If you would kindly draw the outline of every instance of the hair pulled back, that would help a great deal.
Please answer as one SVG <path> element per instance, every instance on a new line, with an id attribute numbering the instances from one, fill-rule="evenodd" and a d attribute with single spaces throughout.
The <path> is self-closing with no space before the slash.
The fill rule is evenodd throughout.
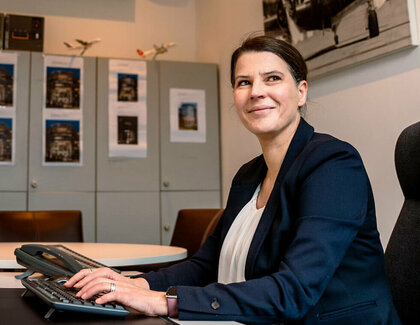
<path id="1" fill-rule="evenodd" d="M 304 59 L 298 50 L 290 44 L 282 40 L 267 36 L 257 36 L 248 38 L 233 52 L 231 59 L 231 83 L 233 88 L 235 84 L 235 70 L 237 61 L 242 54 L 249 52 L 270 52 L 281 58 L 287 65 L 297 85 L 301 80 L 307 80 L 307 67 Z"/>

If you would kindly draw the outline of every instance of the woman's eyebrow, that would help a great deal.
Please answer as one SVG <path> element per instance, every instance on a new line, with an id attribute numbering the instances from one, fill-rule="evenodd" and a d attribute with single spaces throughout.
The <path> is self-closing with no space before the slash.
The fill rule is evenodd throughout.
<path id="1" fill-rule="evenodd" d="M 284 73 L 281 72 L 277 70 L 272 70 L 274 71 L 270 71 L 259 74 L 262 76 L 265 76 L 273 74 L 277 74 L 283 76 L 284 76 Z"/>
<path id="2" fill-rule="evenodd" d="M 239 75 L 237 76 L 236 76 L 234 80 L 237 81 L 235 80 L 242 79 L 248 79 L 252 78 L 248 75 Z"/>

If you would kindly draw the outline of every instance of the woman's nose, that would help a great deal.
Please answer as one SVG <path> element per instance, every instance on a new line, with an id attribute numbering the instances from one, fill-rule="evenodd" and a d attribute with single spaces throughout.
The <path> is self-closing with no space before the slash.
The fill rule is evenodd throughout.
<path id="1" fill-rule="evenodd" d="M 265 88 L 263 83 L 258 81 L 254 81 L 252 85 L 251 92 L 251 99 L 253 99 L 265 97 Z"/>

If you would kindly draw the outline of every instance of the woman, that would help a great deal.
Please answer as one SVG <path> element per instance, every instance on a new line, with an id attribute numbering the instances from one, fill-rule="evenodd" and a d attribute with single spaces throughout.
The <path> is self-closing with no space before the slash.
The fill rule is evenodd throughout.
<path id="1" fill-rule="evenodd" d="M 258 138 L 263 153 L 240 168 L 233 181 L 225 211 L 215 230 L 196 255 L 189 260 L 135 279 L 125 278 L 107 269 L 83 270 L 70 279 L 66 285 L 82 289 L 78 293 L 85 299 L 99 292 L 107 292 L 96 301 L 101 304 L 114 300 L 148 315 L 178 315 L 180 319 L 207 320 L 235 320 L 240 322 L 255 323 L 344 324 L 400 324 L 393 304 L 384 270 L 383 253 L 377 229 L 373 197 L 369 181 L 359 155 L 353 147 L 328 135 L 315 133 L 313 128 L 300 117 L 300 109 L 305 106 L 308 88 L 306 79 L 307 69 L 304 60 L 297 50 L 285 42 L 268 37 L 261 36 L 248 39 L 232 54 L 231 79 L 237 112 L 244 126 Z M 165 291 L 171 286 L 169 290 L 177 299 L 165 298 Z"/>

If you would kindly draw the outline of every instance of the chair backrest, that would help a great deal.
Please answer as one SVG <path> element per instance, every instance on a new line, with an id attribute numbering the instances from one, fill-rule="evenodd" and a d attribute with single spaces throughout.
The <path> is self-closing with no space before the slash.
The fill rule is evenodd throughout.
<path id="1" fill-rule="evenodd" d="M 420 324 L 420 316 L 418 308 L 420 303 L 420 122 L 419 122 L 408 127 L 402 132 L 397 141 L 395 152 L 395 162 L 397 174 L 405 199 L 385 252 L 385 258 L 386 270 L 390 283 L 395 306 L 403 324 Z"/>
<path id="2" fill-rule="evenodd" d="M 219 210 L 214 216 L 208 225 L 202 237 L 201 246 L 206 241 L 207 237 L 213 233 L 217 225 L 217 224 L 221 217 L 224 211 L 224 209 L 219 209 Z"/>
<path id="3" fill-rule="evenodd" d="M 64 211 L 0 211 L 0 241 L 5 242 L 17 241 L 55 242 L 83 242 L 82 221 L 81 211 L 66 210 Z"/>
<path id="4" fill-rule="evenodd" d="M 187 249 L 187 258 L 188 258 L 195 254 L 204 241 L 207 236 L 212 233 L 217 222 L 223 212 L 223 209 L 183 209 L 178 212 L 178 214 L 170 245 L 173 246 L 183 247 Z"/>

